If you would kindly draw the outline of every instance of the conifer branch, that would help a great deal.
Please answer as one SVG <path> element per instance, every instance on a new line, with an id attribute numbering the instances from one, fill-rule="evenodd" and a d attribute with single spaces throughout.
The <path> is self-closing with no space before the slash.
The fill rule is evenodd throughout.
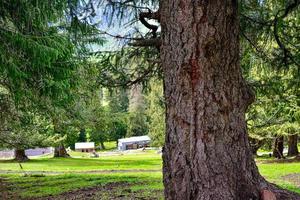
<path id="1" fill-rule="evenodd" d="M 138 6 L 131 3 L 135 1 L 131 0 L 128 0 L 123 2 L 119 1 L 107 0 L 107 2 L 111 5 L 118 5 L 124 7 L 129 7 L 137 9 L 150 10 L 150 8 L 142 6 Z"/>
<path id="2" fill-rule="evenodd" d="M 289 5 L 283 10 L 278 11 L 274 19 L 273 24 L 273 32 L 275 40 L 279 47 L 283 52 L 283 61 L 285 65 L 288 65 L 288 61 L 289 59 L 295 64 L 298 66 L 300 66 L 300 64 L 296 62 L 293 58 L 292 54 L 284 44 L 281 40 L 279 35 L 278 26 L 280 20 L 282 20 L 288 16 L 288 14 L 300 5 L 300 0 L 294 0 L 294 2 Z M 283 12 L 282 16 L 278 14 L 282 13 Z"/>
<path id="3" fill-rule="evenodd" d="M 135 42 L 129 43 L 130 46 L 139 47 L 148 47 L 150 46 L 159 48 L 161 45 L 161 41 L 160 37 L 158 38 L 144 39 L 136 40 Z"/>

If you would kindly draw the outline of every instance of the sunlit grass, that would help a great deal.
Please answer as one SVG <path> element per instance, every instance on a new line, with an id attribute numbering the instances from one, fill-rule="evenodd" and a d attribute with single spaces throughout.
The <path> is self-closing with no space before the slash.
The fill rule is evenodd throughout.
<path id="1" fill-rule="evenodd" d="M 161 155 L 157 154 L 152 151 L 134 154 L 129 154 L 109 156 L 103 156 L 99 158 L 48 158 L 32 159 L 27 162 L 22 163 L 23 170 L 28 171 L 80 171 L 103 170 L 157 170 L 161 169 L 162 163 L 161 159 Z M 19 163 L 13 161 L 9 161 L 0 161 L 0 170 L 20 170 Z"/>
<path id="2" fill-rule="evenodd" d="M 33 159 L 26 163 L 21 164 L 25 171 L 41 171 L 46 171 L 66 173 L 53 175 L 45 173 L 41 176 L 24 176 L 23 174 L 15 175 L 17 174 L 4 175 L 10 183 L 10 191 L 20 194 L 23 197 L 38 197 L 52 195 L 56 195 L 68 191 L 87 187 L 102 186 L 111 183 L 128 183 L 128 188 L 133 192 L 145 196 L 154 194 L 162 197 L 163 192 L 162 175 L 161 171 L 162 165 L 161 156 L 154 151 L 138 152 L 138 151 L 133 154 L 116 155 L 97 158 L 45 158 Z M 275 183 L 284 188 L 300 193 L 300 189 L 296 185 L 283 177 L 289 174 L 300 174 L 300 163 L 281 163 L 271 162 L 265 163 L 258 159 L 258 168 L 262 175 L 269 181 Z M 20 170 L 18 163 L 10 161 L 0 161 L 0 170 Z M 93 174 L 95 170 L 106 170 L 106 174 Z M 130 172 L 123 172 L 117 170 L 137 170 Z M 143 172 L 140 170 L 157 170 L 157 172 L 151 172 L 147 171 Z M 119 193 L 125 193 L 121 187 Z M 78 173 L 81 172 L 85 174 L 74 174 L 74 172 Z M 102 195 L 110 195 L 104 193 Z"/>
<path id="3" fill-rule="evenodd" d="M 87 187 L 100 186 L 104 186 L 110 183 L 127 183 L 130 185 L 136 185 L 140 187 L 135 190 L 146 190 L 162 189 L 161 177 L 161 173 L 158 172 L 154 173 L 123 173 L 103 174 L 99 175 L 93 174 L 77 174 L 55 175 L 48 175 L 40 177 L 31 177 L 29 176 L 25 177 L 21 175 L 6 175 L 5 177 L 9 178 L 9 182 L 14 183 L 9 186 L 8 190 L 15 192 L 22 197 L 39 197 L 53 195 L 57 195 L 61 193 L 69 191 Z"/>
<path id="4" fill-rule="evenodd" d="M 100 150 L 100 152 L 103 151 L 107 151 L 116 150 L 117 148 L 117 146 L 116 141 L 113 141 L 109 142 L 104 142 L 105 149 L 104 150 Z"/>
<path id="5" fill-rule="evenodd" d="M 272 163 L 258 164 L 258 167 L 260 172 L 267 180 L 276 184 L 284 188 L 300 193 L 300 188 L 296 186 L 292 183 L 288 181 L 283 179 L 283 177 L 289 174 L 300 174 L 300 163 L 298 162 L 296 163 Z"/>

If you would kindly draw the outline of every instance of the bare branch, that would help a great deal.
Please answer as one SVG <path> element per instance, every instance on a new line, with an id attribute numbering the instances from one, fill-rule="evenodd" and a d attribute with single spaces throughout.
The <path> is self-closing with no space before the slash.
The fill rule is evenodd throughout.
<path id="1" fill-rule="evenodd" d="M 123 36 L 119 35 L 115 35 L 105 31 L 101 31 L 100 34 L 108 35 L 109 36 L 117 39 L 132 40 L 142 40 L 145 38 L 138 38 Z"/>
<path id="2" fill-rule="evenodd" d="M 151 77 L 160 70 L 160 66 L 156 67 L 152 67 L 147 69 L 141 74 L 139 76 L 132 80 L 130 80 L 123 82 L 110 82 L 106 84 L 100 83 L 104 86 L 107 86 L 111 88 L 114 87 L 129 87 L 133 85 L 138 84 L 142 82 L 146 79 Z"/>
<path id="3" fill-rule="evenodd" d="M 144 18 L 157 20 L 159 23 L 160 19 L 160 13 L 159 11 L 153 12 L 149 11 L 151 12 L 142 12 L 138 15 L 143 18 Z"/>
<path id="4" fill-rule="evenodd" d="M 138 6 L 131 3 L 135 1 L 131 0 L 128 0 L 124 2 L 110 0 L 106 0 L 112 5 L 116 5 L 129 7 L 137 9 L 150 10 L 150 8 L 142 6 Z"/>
<path id="5" fill-rule="evenodd" d="M 146 47 L 153 46 L 159 48 L 161 45 L 161 38 L 150 38 L 152 39 L 148 39 L 136 40 L 135 42 L 129 43 L 130 46 L 139 47 Z"/>
<path id="6" fill-rule="evenodd" d="M 151 24 L 147 22 L 146 18 L 149 19 L 155 19 L 159 20 L 159 12 L 154 12 L 154 13 L 150 11 L 148 12 L 141 12 L 139 15 L 139 19 L 142 24 L 149 29 L 153 31 L 152 32 L 153 38 L 156 38 L 157 37 L 157 33 L 156 33 L 158 29 L 158 26 L 156 25 Z"/>

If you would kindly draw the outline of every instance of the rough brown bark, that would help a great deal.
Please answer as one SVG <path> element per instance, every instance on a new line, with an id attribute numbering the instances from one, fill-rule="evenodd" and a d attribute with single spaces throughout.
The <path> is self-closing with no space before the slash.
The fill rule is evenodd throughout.
<path id="1" fill-rule="evenodd" d="M 24 149 L 15 149 L 15 160 L 19 162 L 24 162 L 28 160 L 30 159 L 26 156 L 25 151 Z"/>
<path id="2" fill-rule="evenodd" d="M 54 153 L 54 157 L 70 157 L 70 156 L 67 152 L 64 146 L 65 145 L 60 144 L 62 145 L 60 145 L 57 147 L 55 147 Z"/>
<path id="3" fill-rule="evenodd" d="M 161 58 L 164 75 L 166 106 L 166 137 L 163 155 L 163 175 L 165 190 L 165 199 L 170 200 L 200 199 L 205 200 L 240 200 L 261 199 L 266 192 L 261 191 L 274 191 L 278 199 L 297 199 L 292 194 L 279 190 L 269 184 L 260 176 L 252 156 L 247 134 L 245 119 L 245 112 L 248 106 L 253 100 L 253 96 L 242 77 L 239 61 L 239 35 L 237 13 L 237 1 L 228 0 L 220 1 L 186 0 L 162 0 L 160 4 L 162 35 Z"/>
<path id="4" fill-rule="evenodd" d="M 298 135 L 296 134 L 292 135 L 289 135 L 288 140 L 288 156 L 297 156 L 299 153 L 297 143 L 298 145 Z"/>
<path id="5" fill-rule="evenodd" d="M 282 136 L 277 136 L 277 138 L 276 136 L 274 140 L 273 151 L 273 157 L 280 159 L 285 157 L 283 155 L 284 145 L 284 137 Z"/>

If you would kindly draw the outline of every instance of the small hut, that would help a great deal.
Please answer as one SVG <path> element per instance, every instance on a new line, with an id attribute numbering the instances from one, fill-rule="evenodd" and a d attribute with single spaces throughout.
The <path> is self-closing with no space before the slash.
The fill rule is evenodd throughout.
<path id="1" fill-rule="evenodd" d="M 75 143 L 75 151 L 80 152 L 94 152 L 95 150 L 95 143 L 93 142 L 83 142 L 79 143 Z"/>
<path id="2" fill-rule="evenodd" d="M 136 149 L 140 148 L 147 147 L 151 144 L 150 143 L 151 140 L 149 136 L 136 136 L 138 137 L 133 137 L 121 139 L 118 140 L 118 150 L 122 151 L 132 149 Z"/>

